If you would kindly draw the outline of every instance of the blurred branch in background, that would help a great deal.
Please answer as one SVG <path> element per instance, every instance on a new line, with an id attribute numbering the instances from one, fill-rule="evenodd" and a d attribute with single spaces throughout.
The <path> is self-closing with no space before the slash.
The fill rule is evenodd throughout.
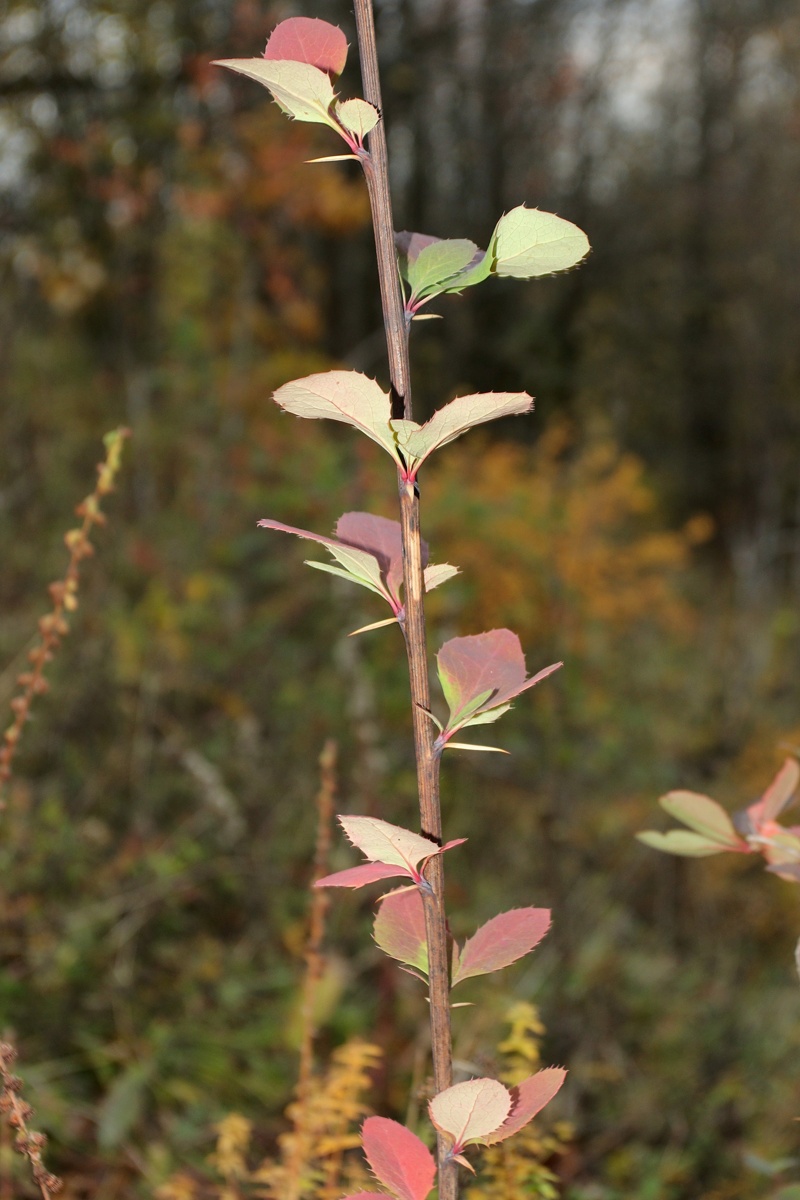
<path id="1" fill-rule="evenodd" d="M 28 652 L 29 668 L 15 679 L 20 692 L 12 698 L 10 706 L 15 717 L 4 733 L 4 744 L 0 749 L 0 808 L 4 807 L 3 790 L 12 774 L 12 766 L 24 725 L 30 719 L 30 707 L 34 697 L 48 691 L 48 685 L 43 673 L 69 629 L 68 615 L 78 608 L 78 588 L 81 561 L 95 552 L 89 537 L 93 527 L 105 525 L 106 519 L 100 508 L 101 501 L 114 489 L 114 481 L 119 470 L 124 439 L 129 435 L 128 429 L 120 428 L 105 435 L 106 459 L 97 466 L 98 478 L 94 491 L 77 506 L 76 513 L 81 519 L 81 525 L 69 531 L 63 538 L 69 552 L 69 562 L 63 578 L 49 585 L 53 607 L 51 611 L 38 622 L 40 641 Z"/>

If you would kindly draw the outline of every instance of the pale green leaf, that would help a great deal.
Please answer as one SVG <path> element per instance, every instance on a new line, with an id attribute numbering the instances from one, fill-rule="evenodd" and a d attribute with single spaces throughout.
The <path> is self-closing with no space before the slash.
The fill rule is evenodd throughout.
<path id="1" fill-rule="evenodd" d="M 441 285 L 466 268 L 478 252 L 478 247 L 468 239 L 437 240 L 422 249 L 413 260 L 408 262 L 407 277 L 414 298 L 419 298 L 431 292 L 441 291 Z"/>
<path id="2" fill-rule="evenodd" d="M 476 725 L 493 723 L 510 710 L 512 706 L 511 702 L 483 712 L 480 712 L 475 716 L 471 718 L 460 727 L 464 728 L 471 727 Z"/>
<path id="3" fill-rule="evenodd" d="M 389 601 L 390 596 L 383 582 L 380 564 L 374 555 L 354 547 L 348 547 L 341 544 L 331 544 L 326 547 L 329 551 L 346 570 L 371 586 Z"/>
<path id="4" fill-rule="evenodd" d="M 377 818 L 340 815 L 338 819 L 347 837 L 370 861 L 401 866 L 411 873 L 425 860 L 442 852 L 436 843 L 404 828 L 395 826 Z"/>
<path id="5" fill-rule="evenodd" d="M 465 270 L 451 280 L 441 289 L 443 294 L 459 293 L 466 287 L 473 286 L 487 279 L 492 272 L 492 256 L 488 253 L 484 253 L 479 261 L 473 266 Z"/>
<path id="6" fill-rule="evenodd" d="M 660 798 L 659 802 L 666 812 L 697 832 L 727 846 L 741 846 L 741 841 L 727 812 L 715 801 L 704 795 L 677 789 Z"/>
<path id="7" fill-rule="evenodd" d="M 457 398 L 440 409 L 422 426 L 406 420 L 395 420 L 391 423 L 397 439 L 397 446 L 406 462 L 410 472 L 410 477 L 414 478 L 419 468 L 433 451 L 453 441 L 469 429 L 483 423 L 511 415 L 519 415 L 532 411 L 533 399 L 525 392 L 512 393 L 482 393 Z"/>
<path id="8" fill-rule="evenodd" d="M 326 563 L 313 560 L 305 560 L 305 565 L 309 565 L 315 569 L 328 573 L 364 587 L 385 599 L 385 593 L 380 590 L 367 580 L 345 569 Z"/>
<path id="9" fill-rule="evenodd" d="M 502 217 L 495 228 L 489 251 L 493 259 L 493 272 L 499 276 L 530 278 L 565 270 L 576 265 L 588 254 L 590 247 L 587 236 L 577 226 L 553 214 L 518 206 Z"/>
<path id="10" fill-rule="evenodd" d="M 378 110 L 371 104 L 360 98 L 354 98 L 336 104 L 335 111 L 337 118 L 345 129 L 360 141 L 378 124 L 380 117 Z"/>
<path id="11" fill-rule="evenodd" d="M 300 121 L 324 124 L 338 130 L 337 125 L 330 112 L 335 96 L 332 83 L 327 73 L 307 63 L 254 58 L 249 59 L 217 60 L 216 64 L 246 76 L 260 83 L 269 89 L 275 100 L 286 113 Z"/>
<path id="12" fill-rule="evenodd" d="M 427 566 L 424 570 L 424 579 L 425 589 L 429 592 L 455 576 L 459 573 L 459 568 L 446 563 L 444 564 L 435 564 Z"/>
<path id="13" fill-rule="evenodd" d="M 698 834 L 681 830 L 671 830 L 665 833 L 650 831 L 641 832 L 635 835 L 638 840 L 649 847 L 668 853 L 680 856 L 693 857 L 703 857 L 721 853 L 724 849 L 718 841 L 713 841 Z"/>
<path id="14" fill-rule="evenodd" d="M 311 375 L 285 384 L 274 393 L 275 402 L 286 411 L 307 419 L 330 419 L 351 425 L 381 446 L 402 466 L 395 443 L 395 438 L 390 426 L 391 404 L 389 395 L 383 392 L 377 382 L 358 372 L 336 370 Z"/>
<path id="15" fill-rule="evenodd" d="M 457 1084 L 438 1093 L 429 1103 L 429 1114 L 436 1129 L 451 1136 L 454 1143 L 453 1150 L 457 1152 L 470 1143 L 483 1141 L 503 1124 L 512 1109 L 512 1095 L 499 1081 L 487 1078 L 481 1078 Z"/>

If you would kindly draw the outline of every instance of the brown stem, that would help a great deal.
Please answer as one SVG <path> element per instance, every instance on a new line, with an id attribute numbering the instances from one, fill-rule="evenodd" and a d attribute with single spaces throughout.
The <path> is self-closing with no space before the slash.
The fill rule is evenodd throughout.
<path id="1" fill-rule="evenodd" d="M 424 603 L 424 588 L 418 492 L 399 476 L 405 596 L 405 636 L 408 658 L 421 825 L 424 832 L 441 841 L 442 829 L 439 795 L 439 759 L 434 747 L 433 729 L 426 711 L 430 706 Z M 393 416 L 412 420 L 408 332 L 397 266 L 384 124 L 382 119 L 368 137 L 369 155 L 362 159 L 370 200 L 376 248 L 393 399 Z M 449 951 L 443 890 L 444 880 L 441 856 L 434 857 L 426 873 L 433 894 L 423 897 L 429 958 L 429 995 L 434 1084 L 437 1093 L 451 1085 L 452 1073 L 449 986 Z M 372 0 L 355 0 L 355 14 L 365 99 L 382 111 L 382 105 Z M 449 1146 L 441 1136 L 438 1140 L 439 1200 L 458 1200 L 457 1164 L 446 1161 Z"/>

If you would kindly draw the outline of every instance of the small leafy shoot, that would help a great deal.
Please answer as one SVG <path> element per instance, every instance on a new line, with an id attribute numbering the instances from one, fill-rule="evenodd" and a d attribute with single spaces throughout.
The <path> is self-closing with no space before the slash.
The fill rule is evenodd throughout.
<path id="1" fill-rule="evenodd" d="M 349 157 L 364 158 L 363 139 L 380 120 L 380 114 L 374 106 L 359 98 L 337 101 L 332 79 L 341 74 L 347 58 L 347 41 L 340 28 L 320 19 L 297 17 L 282 21 L 269 37 L 263 58 L 218 60 L 215 64 L 251 78 L 268 88 L 279 107 L 294 120 L 327 125 L 346 141 L 353 153 L 309 160 L 313 162 L 336 161 Z"/>
<path id="2" fill-rule="evenodd" d="M 557 670 L 562 664 L 554 664 L 544 669 L 531 678 L 526 678 L 525 659 L 518 636 L 505 628 L 476 635 L 451 639 L 442 647 L 437 656 L 438 674 L 450 712 L 450 717 L 445 730 L 438 740 L 443 749 L 454 733 L 474 723 L 486 723 L 487 715 L 498 708 L 507 711 L 511 700 Z"/>
<path id="3" fill-rule="evenodd" d="M 335 539 L 270 519 L 258 521 L 260 527 L 288 533 L 324 545 L 338 562 L 338 566 L 306 559 L 307 565 L 357 584 L 381 596 L 390 606 L 394 615 L 390 619 L 369 624 L 353 632 L 359 633 L 404 621 L 405 616 L 401 596 L 403 578 L 401 528 L 399 523 L 370 513 L 354 512 L 344 514 L 337 523 Z M 432 590 L 458 573 L 458 569 L 448 564 L 424 566 L 424 579 L 426 590 Z M 421 547 L 423 565 L 427 563 L 428 547 L 423 541 Z"/>
<path id="4" fill-rule="evenodd" d="M 467 239 L 443 240 L 420 233 L 404 231 L 395 235 L 400 274 L 411 290 L 406 303 L 407 316 L 414 317 L 421 306 L 437 295 L 458 293 L 485 280 L 491 275 L 529 279 L 564 271 L 577 265 L 589 254 L 590 246 L 586 236 L 577 226 L 553 214 L 523 206 L 517 207 L 499 219 L 491 237 L 488 250 L 484 252 Z"/>

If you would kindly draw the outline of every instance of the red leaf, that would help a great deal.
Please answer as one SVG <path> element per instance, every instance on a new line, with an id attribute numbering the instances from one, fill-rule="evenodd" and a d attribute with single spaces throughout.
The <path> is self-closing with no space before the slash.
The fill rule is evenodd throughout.
<path id="1" fill-rule="evenodd" d="M 424 974 L 428 973 L 428 954 L 423 902 L 419 890 L 414 890 L 391 893 L 383 898 L 376 916 L 374 926 L 374 937 L 377 944 L 386 954 Z"/>
<path id="2" fill-rule="evenodd" d="M 345 513 L 336 524 L 336 536 L 345 544 L 367 551 L 379 560 L 382 574 L 393 597 L 399 606 L 399 589 L 403 581 L 402 548 L 402 534 L 399 522 L 364 512 Z M 422 567 L 428 563 L 428 545 L 422 541 Z"/>
<path id="3" fill-rule="evenodd" d="M 437 656 L 439 675 L 451 713 L 453 729 L 457 727 L 457 717 L 466 710 L 473 714 L 500 706 L 534 685 L 562 664 L 554 664 L 527 680 L 525 659 L 518 636 L 508 629 L 499 629 L 476 635 L 451 639 L 442 647 Z M 470 711 L 470 705 L 487 692 L 491 693 L 486 700 Z"/>
<path id="4" fill-rule="evenodd" d="M 376 1177 L 401 1200 L 425 1200 L 433 1186 L 436 1168 L 432 1154 L 417 1136 L 398 1122 L 379 1117 L 370 1117 L 364 1123 L 362 1130 L 362 1143 L 369 1164 Z"/>
<path id="5" fill-rule="evenodd" d="M 513 1106 L 510 1114 L 499 1129 L 487 1138 L 488 1145 L 505 1140 L 527 1124 L 552 1099 L 562 1086 L 567 1072 L 561 1068 L 548 1068 L 539 1071 L 511 1090 Z"/>
<path id="6" fill-rule="evenodd" d="M 386 1200 L 386 1193 L 360 1192 L 343 1198 L 343 1200 Z"/>
<path id="7" fill-rule="evenodd" d="M 343 70 L 347 56 L 348 44 L 343 32 L 336 26 L 318 18 L 294 17 L 281 22 L 273 31 L 268 40 L 263 57 L 270 60 L 285 60 L 307 63 L 321 70 L 338 76 Z"/>
<path id="8" fill-rule="evenodd" d="M 453 985 L 467 978 L 496 971 L 509 965 L 531 951 L 538 943 L 550 927 L 550 910 L 538 908 L 522 908 L 500 914 L 483 925 L 472 938 L 468 939 L 460 953 L 457 967 L 453 980 Z"/>
<path id="9" fill-rule="evenodd" d="M 421 251 L 427 247 L 442 240 L 437 237 L 416 232 L 401 231 L 395 233 L 395 243 L 401 254 L 405 256 L 409 263 L 413 263 Z"/>
<path id="10" fill-rule="evenodd" d="M 328 875 L 314 882 L 314 887 L 348 887 L 356 889 L 380 880 L 401 876 L 410 877 L 410 873 L 403 868 L 378 862 L 364 864 Z"/>

